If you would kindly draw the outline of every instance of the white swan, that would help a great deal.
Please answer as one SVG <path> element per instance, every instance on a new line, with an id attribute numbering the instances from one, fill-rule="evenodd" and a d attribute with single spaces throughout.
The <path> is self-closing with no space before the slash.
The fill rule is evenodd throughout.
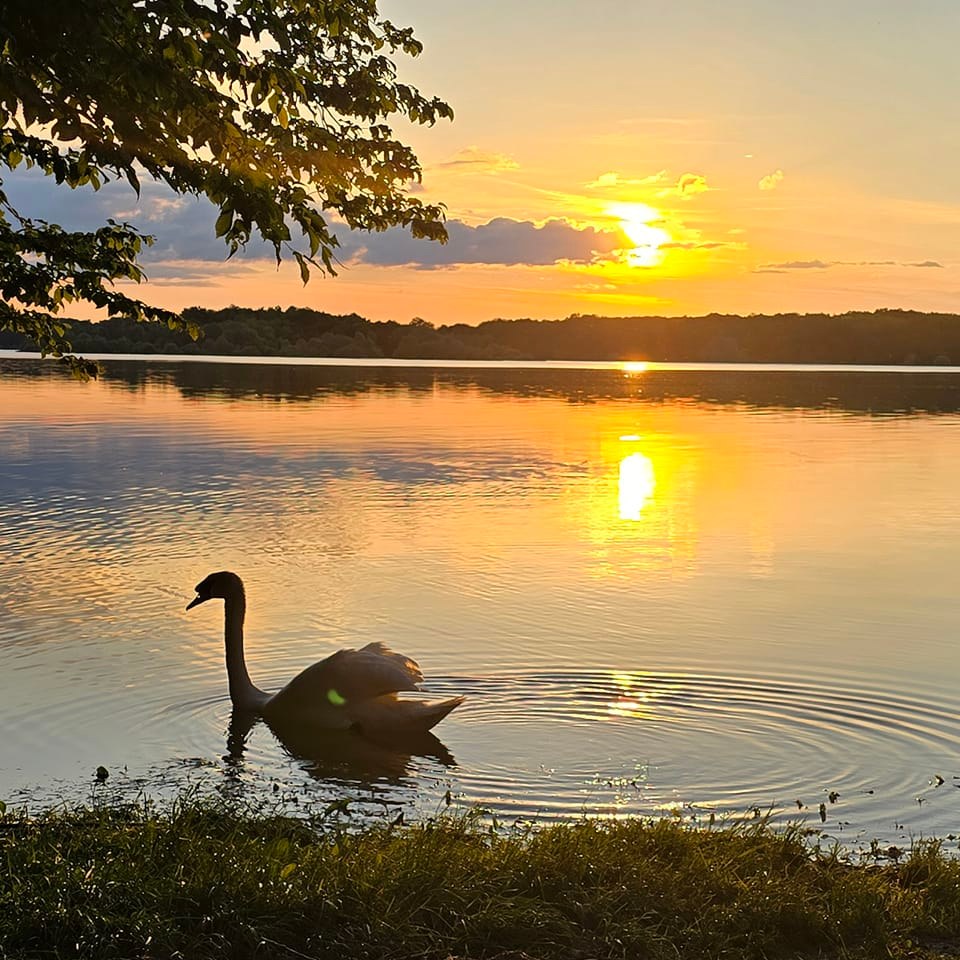
<path id="1" fill-rule="evenodd" d="M 186 606 L 187 610 L 216 597 L 225 600 L 225 647 L 230 696 L 236 708 L 257 713 L 270 722 L 297 723 L 329 729 L 355 728 L 370 736 L 423 733 L 433 727 L 465 699 L 461 696 L 441 701 L 401 700 L 395 695 L 399 691 L 417 690 L 424 676 L 415 662 L 376 641 L 358 650 L 341 650 L 305 669 L 273 696 L 260 690 L 251 682 L 244 659 L 243 631 L 246 603 L 243 582 L 235 573 L 225 571 L 210 574 L 196 586 L 197 596 Z"/>

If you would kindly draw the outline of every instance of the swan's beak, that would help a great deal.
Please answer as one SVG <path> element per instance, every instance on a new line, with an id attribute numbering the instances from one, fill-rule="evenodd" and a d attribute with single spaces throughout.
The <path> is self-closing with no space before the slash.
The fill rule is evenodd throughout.
<path id="1" fill-rule="evenodd" d="M 187 611 L 196 606 L 204 602 L 209 598 L 197 595 L 185 608 Z"/>

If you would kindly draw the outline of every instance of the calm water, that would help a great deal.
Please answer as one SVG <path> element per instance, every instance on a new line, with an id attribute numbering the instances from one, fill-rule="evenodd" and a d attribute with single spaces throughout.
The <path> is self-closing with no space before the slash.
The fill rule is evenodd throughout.
<path id="1" fill-rule="evenodd" d="M 433 812 L 449 793 L 457 805 L 481 804 L 508 818 L 678 811 L 684 818 L 768 810 L 819 825 L 819 803 L 826 803 L 826 832 L 847 842 L 960 832 L 960 698 L 957 626 L 960 616 L 960 374 L 940 372 L 669 370 L 362 367 L 112 361 L 100 383 L 74 384 L 49 365 L 0 359 L 0 799 L 87 797 L 99 763 L 119 790 L 175 793 L 188 785 L 307 810 L 347 795 L 374 811 Z M 198 579 L 224 567 L 241 573 L 248 591 L 247 659 L 254 679 L 268 690 L 341 646 L 381 640 L 419 660 L 437 697 L 465 693 L 470 700 L 436 729 L 442 743 L 418 757 L 330 742 L 281 742 L 263 725 L 227 737 L 231 714 L 222 659 L 222 618 L 217 603 L 184 612 Z"/>

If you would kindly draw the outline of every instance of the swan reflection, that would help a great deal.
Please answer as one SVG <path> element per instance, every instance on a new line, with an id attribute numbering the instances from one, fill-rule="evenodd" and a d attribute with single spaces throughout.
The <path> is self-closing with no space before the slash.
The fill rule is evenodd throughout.
<path id="1" fill-rule="evenodd" d="M 227 734 L 227 750 L 229 761 L 234 764 L 242 762 L 248 738 L 259 720 L 271 731 L 289 756 L 298 761 L 306 772 L 316 779 L 365 784 L 377 782 L 398 782 L 411 773 L 410 766 L 414 757 L 428 758 L 448 767 L 455 765 L 454 757 L 437 737 L 426 731 L 412 734 L 365 736 L 353 729 L 336 730 L 312 724 L 285 719 L 263 719 L 256 712 L 234 708 Z"/>

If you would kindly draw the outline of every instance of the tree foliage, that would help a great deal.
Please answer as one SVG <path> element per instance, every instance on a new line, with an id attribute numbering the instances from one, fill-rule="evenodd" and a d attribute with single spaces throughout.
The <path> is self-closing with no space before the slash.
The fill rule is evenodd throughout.
<path id="1" fill-rule="evenodd" d="M 177 194 L 205 197 L 219 209 L 215 230 L 232 255 L 257 232 L 276 252 L 296 259 L 305 283 L 312 268 L 335 273 L 332 215 L 352 228 L 382 230 L 399 224 L 419 237 L 444 241 L 443 209 L 412 196 L 407 187 L 422 175 L 416 155 L 395 136 L 389 123 L 398 118 L 425 125 L 453 115 L 449 105 L 397 80 L 396 54 L 418 55 L 422 47 L 410 28 L 399 28 L 380 16 L 375 0 L 34 0 L 4 0 L 0 28 L 0 168 L 36 167 L 66 187 L 98 189 L 107 180 L 124 178 L 138 194 L 143 176 L 165 183 Z M 156 309 L 117 290 L 115 282 L 145 279 L 137 257 L 152 240 L 127 223 L 109 222 L 96 231 L 71 233 L 13 208 L 0 182 L 0 329 L 23 334 L 46 354 L 62 356 L 81 374 L 93 366 L 71 355 L 63 309 L 82 300 L 108 313 L 197 332 L 196 327 L 172 312 Z M 300 234 L 295 246 L 291 226 Z"/>

